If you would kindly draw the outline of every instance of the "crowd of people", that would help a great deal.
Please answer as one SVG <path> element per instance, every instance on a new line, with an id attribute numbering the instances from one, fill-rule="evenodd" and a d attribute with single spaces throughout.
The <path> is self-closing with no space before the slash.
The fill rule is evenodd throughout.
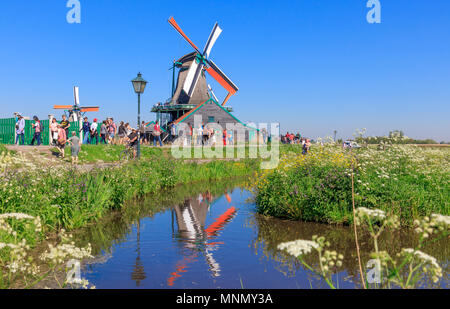
<path id="1" fill-rule="evenodd" d="M 120 122 L 118 127 L 112 118 L 108 118 L 100 123 L 97 118 L 93 119 L 92 124 L 87 117 L 84 117 L 81 128 L 78 133 L 84 133 L 79 135 L 76 131 L 69 132 L 71 124 L 66 115 L 62 115 L 62 120 L 58 121 L 56 118 L 52 118 L 49 126 L 50 140 L 50 144 L 58 148 L 60 153 L 59 156 L 64 158 L 65 154 L 64 148 L 70 144 L 73 164 L 77 163 L 79 152 L 82 144 L 101 144 L 124 145 L 136 151 L 139 136 L 142 144 L 150 144 L 150 140 L 154 139 L 154 146 L 157 146 L 157 141 L 161 147 L 162 145 L 161 135 L 162 131 L 157 121 L 154 125 L 150 126 L 151 130 L 151 135 L 149 132 L 149 127 L 143 121 L 139 129 L 132 128 L 129 123 Z M 35 145 L 40 146 L 42 143 L 42 133 L 44 130 L 42 123 L 37 116 L 34 116 L 32 124 L 33 136 L 30 145 Z M 15 127 L 16 131 L 16 144 L 25 145 L 25 120 L 23 116 L 18 113 Z M 82 140 L 77 136 L 83 136 Z"/>
<path id="2" fill-rule="evenodd" d="M 307 138 L 302 137 L 300 133 L 295 134 L 287 132 L 285 135 L 281 135 L 280 139 L 282 144 L 293 144 L 302 145 L 303 154 L 307 154 L 311 146 L 311 140 Z"/>
<path id="3" fill-rule="evenodd" d="M 50 137 L 51 145 L 58 147 L 60 151 L 60 156 L 64 158 L 64 150 L 67 145 L 71 145 L 72 156 L 75 163 L 82 144 L 101 144 L 124 145 L 132 149 L 134 154 L 136 154 L 138 139 L 142 145 L 150 145 L 153 139 L 153 146 L 163 146 L 161 138 L 163 132 L 157 120 L 153 125 L 148 125 L 143 121 L 137 129 L 131 127 L 129 123 L 120 122 L 118 127 L 112 118 L 108 118 L 100 123 L 97 118 L 93 118 L 92 124 L 87 117 L 84 117 L 79 133 L 82 133 L 83 138 L 81 141 L 73 129 L 69 138 L 69 131 L 71 124 L 66 115 L 62 115 L 62 120 L 58 122 L 56 118 L 52 118 L 50 125 Z M 217 129 L 221 126 L 213 126 L 202 124 L 194 127 L 188 123 L 188 129 L 184 128 L 184 132 L 179 131 L 179 127 L 172 123 L 169 126 L 168 142 L 171 143 L 176 139 L 181 137 L 181 141 L 184 145 L 203 146 L 217 146 L 220 142 L 223 146 L 235 144 L 235 133 L 233 130 L 221 129 Z M 302 144 L 303 154 L 307 154 L 311 145 L 311 141 L 301 136 L 300 133 L 295 134 L 287 132 L 285 135 L 281 135 L 280 139 L 282 144 Z M 44 130 L 42 123 L 37 116 L 34 116 L 32 126 L 34 133 L 30 145 L 42 145 L 42 140 L 41 135 Z M 16 143 L 24 144 L 25 119 L 20 114 L 16 123 Z M 262 130 L 260 135 L 266 145 L 270 138 L 265 130 Z"/>
<path id="4" fill-rule="evenodd" d="M 233 130 L 221 129 L 219 130 L 220 126 L 208 126 L 203 123 L 193 127 L 190 123 L 187 126 L 187 131 L 185 126 L 182 131 L 176 124 L 169 124 L 170 133 L 169 142 L 173 142 L 177 138 L 181 137 L 183 145 L 204 146 L 216 146 L 220 143 L 225 146 L 228 145 L 234 145 L 234 138 L 235 138 Z"/>

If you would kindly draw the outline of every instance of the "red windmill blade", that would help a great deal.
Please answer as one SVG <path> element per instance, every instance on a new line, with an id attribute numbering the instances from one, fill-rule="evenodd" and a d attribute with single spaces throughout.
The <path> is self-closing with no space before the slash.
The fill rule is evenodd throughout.
<path id="1" fill-rule="evenodd" d="M 222 105 L 224 105 L 230 97 L 236 93 L 239 89 L 219 68 L 213 61 L 209 59 L 211 50 L 218 38 L 222 32 L 222 30 L 217 23 L 215 24 L 204 49 L 203 54 L 199 49 L 182 30 L 173 17 L 170 17 L 168 21 L 177 31 L 194 49 L 197 53 L 197 57 L 192 63 L 187 75 L 183 90 L 191 97 L 194 91 L 202 71 L 204 69 L 223 87 L 228 91 L 228 95 Z"/>

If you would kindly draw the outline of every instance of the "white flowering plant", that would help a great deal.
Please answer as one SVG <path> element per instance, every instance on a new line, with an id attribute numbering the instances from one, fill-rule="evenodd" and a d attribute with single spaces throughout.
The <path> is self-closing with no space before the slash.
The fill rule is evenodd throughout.
<path id="1" fill-rule="evenodd" d="M 325 238 L 326 237 L 313 236 L 312 240 L 298 240 L 279 244 L 277 248 L 280 250 L 285 251 L 296 258 L 308 269 L 323 279 L 331 289 L 336 289 L 336 285 L 333 281 L 332 275 L 336 272 L 338 268 L 342 266 L 343 255 L 339 254 L 335 251 L 332 251 L 325 249 L 331 245 Z M 317 270 L 306 262 L 303 258 L 304 255 L 310 254 L 314 250 L 318 255 L 318 268 Z"/>
<path id="2" fill-rule="evenodd" d="M 90 245 L 84 248 L 78 248 L 72 240 L 72 235 L 66 235 L 65 231 L 61 230 L 59 236 L 59 242 L 55 246 L 49 243 L 49 248 L 36 259 L 30 246 L 25 238 L 20 239 L 17 232 L 12 226 L 21 226 L 16 222 L 26 222 L 22 225 L 29 229 L 30 228 L 37 236 L 42 232 L 42 227 L 40 218 L 21 213 L 8 213 L 0 215 L 0 234 L 2 241 L 0 245 L 0 289 L 15 288 L 19 286 L 26 288 L 33 288 L 49 276 L 53 276 L 59 288 L 65 288 L 69 287 L 76 288 L 85 288 L 92 287 L 87 280 L 80 280 L 72 283 L 64 281 L 62 283 L 58 278 L 58 274 L 65 274 L 68 270 L 64 264 L 70 259 L 76 259 L 80 260 L 91 257 L 91 249 Z M 35 237 L 39 240 L 39 236 Z"/>
<path id="3" fill-rule="evenodd" d="M 427 241 L 432 239 L 435 241 L 441 238 L 448 238 L 449 234 L 450 217 L 438 214 L 433 214 L 429 217 L 425 217 L 421 220 L 414 220 L 415 231 L 418 235 L 418 245 L 414 248 L 404 248 L 393 257 L 386 251 L 380 251 L 378 240 L 382 233 L 387 229 L 394 230 L 399 227 L 399 222 L 397 217 L 393 215 L 386 215 L 385 212 L 378 209 L 369 209 L 361 207 L 356 210 L 355 223 L 359 226 L 363 226 L 367 227 L 368 231 L 374 242 L 374 251 L 371 256 L 376 259 L 380 268 L 380 282 L 375 282 L 374 287 L 389 288 L 394 285 L 406 289 L 419 287 L 422 283 L 429 279 L 435 284 L 443 277 L 443 272 L 441 267 L 435 258 L 421 251 Z M 365 285 L 369 285 L 368 281 Z"/>

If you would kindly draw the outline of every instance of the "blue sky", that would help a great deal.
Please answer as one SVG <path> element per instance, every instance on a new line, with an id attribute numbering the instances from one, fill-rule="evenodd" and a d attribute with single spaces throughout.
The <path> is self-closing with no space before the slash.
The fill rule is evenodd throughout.
<path id="1" fill-rule="evenodd" d="M 142 98 L 142 118 L 152 120 L 155 116 L 149 112 L 152 105 L 169 97 L 171 90 L 171 73 L 168 69 L 172 60 L 192 51 L 190 47 L 166 21 L 172 15 L 187 34 L 201 49 L 204 45 L 214 24 L 217 20 L 223 31 L 210 56 L 241 90 L 229 101 L 237 117 L 244 121 L 263 122 L 280 122 L 283 131 L 298 131 L 309 137 L 332 135 L 336 129 L 339 137 L 350 137 L 356 128 L 367 128 L 368 135 L 384 135 L 394 129 L 401 129 L 410 137 L 450 141 L 450 18 L 450 0 L 381 0 L 381 24 L 369 24 L 366 19 L 367 11 L 366 0 L 234 1 L 81 0 L 81 24 L 69 24 L 66 20 L 66 0 L 4 0 L 0 8 L 0 118 L 6 118 L 16 111 L 45 118 L 51 111 L 54 104 L 73 104 L 72 86 L 80 86 L 80 97 L 82 105 L 101 105 L 101 112 L 89 115 L 101 118 L 108 116 L 136 123 L 137 101 L 130 82 L 140 70 L 150 84 Z M 222 99 L 226 94 L 219 85 L 209 79 L 217 95 Z"/>

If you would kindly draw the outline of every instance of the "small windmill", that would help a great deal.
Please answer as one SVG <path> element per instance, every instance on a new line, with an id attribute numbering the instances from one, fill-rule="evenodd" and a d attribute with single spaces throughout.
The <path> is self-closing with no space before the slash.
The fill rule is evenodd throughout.
<path id="1" fill-rule="evenodd" d="M 75 122 L 80 121 L 86 112 L 95 112 L 99 111 L 99 107 L 81 107 L 79 103 L 79 87 L 75 86 L 74 89 L 74 105 L 56 105 L 52 108 L 59 110 L 63 110 L 68 111 L 69 115 L 69 119 L 71 119 Z"/>
<path id="2" fill-rule="evenodd" d="M 190 67 L 185 81 L 183 87 L 184 92 L 186 93 L 188 97 L 192 97 L 198 81 L 204 69 L 221 85 L 228 91 L 228 95 L 222 104 L 223 107 L 231 96 L 235 94 L 239 89 L 218 67 L 209 57 L 212 49 L 215 43 L 222 32 L 222 30 L 217 23 L 215 24 L 204 49 L 202 53 L 199 49 L 187 36 L 178 25 L 173 17 L 170 17 L 169 22 L 179 33 L 194 49 L 196 53 L 195 58 Z"/>

